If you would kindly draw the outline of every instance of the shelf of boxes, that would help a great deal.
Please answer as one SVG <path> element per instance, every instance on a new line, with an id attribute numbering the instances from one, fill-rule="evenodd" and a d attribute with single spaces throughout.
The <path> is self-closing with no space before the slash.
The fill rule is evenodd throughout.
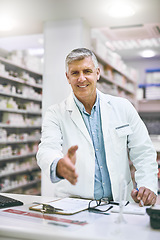
<path id="1" fill-rule="evenodd" d="M 39 139 L 33 138 L 34 139 L 26 140 L 12 140 L 14 141 L 6 140 L 0 141 L 0 145 L 14 144 L 27 143 L 37 142 L 35 141 L 39 142 Z"/>
<path id="2" fill-rule="evenodd" d="M 41 180 L 40 179 L 32 180 L 33 181 L 26 180 L 25 178 L 23 179 L 17 183 L 17 181 L 12 181 L 12 183 L 8 182 L 7 183 L 7 187 L 5 187 L 2 191 L 1 189 L 1 193 L 12 192 L 14 191 L 14 194 L 16 189 L 24 188 L 22 189 L 26 188 L 31 187 L 36 184 L 39 184 Z M 37 192 L 37 196 L 38 195 L 41 193 Z"/>
<path id="3" fill-rule="evenodd" d="M 28 162 L 28 158 L 27 161 L 18 162 L 14 162 L 11 164 L 8 163 L 5 168 L 0 170 L 0 178 L 3 178 L 7 176 L 21 174 L 19 173 L 31 172 L 38 169 L 38 166 L 37 165 L 34 157 L 31 157 Z"/>
<path id="4" fill-rule="evenodd" d="M 158 170 L 158 194 L 160 194 L 160 135 L 150 135 L 151 139 L 155 149 L 157 152 L 157 156 Z"/>
<path id="5" fill-rule="evenodd" d="M 142 93 L 140 94 L 141 98 L 139 100 L 139 104 L 138 102 L 140 112 L 160 112 L 160 69 L 146 69 L 145 78 L 145 83 L 141 84 L 139 84 L 139 91 L 141 90 Z"/>
<path id="6" fill-rule="evenodd" d="M 42 97 L 42 75 L 23 66 L 14 63 L 4 58 L 0 57 L 0 192 L 29 193 L 40 194 L 40 179 L 41 173 L 35 158 L 39 141 L 40 141 L 41 119 Z"/>
<path id="7" fill-rule="evenodd" d="M 27 100 L 31 100 L 35 102 L 41 102 L 41 99 L 38 99 L 34 97 L 33 98 L 29 96 L 23 96 L 19 94 L 7 93 L 3 92 L 1 88 L 0 91 L 1 96 L 14 98 Z M 1 84 L 0 87 L 2 86 Z"/>
<path id="8" fill-rule="evenodd" d="M 151 139 L 155 148 L 157 152 L 157 156 L 158 168 L 159 172 L 158 173 L 158 185 L 159 187 L 158 192 L 160 195 L 160 119 L 160 69 L 148 69 L 147 68 L 145 77 L 146 75 L 145 83 L 139 85 L 139 89 L 141 92 L 141 98 L 138 102 L 138 111 L 148 130 L 151 137 Z"/>
<path id="9" fill-rule="evenodd" d="M 19 124 L 15 122 L 14 124 L 2 123 L 0 123 L 0 130 L 2 128 L 11 129 L 9 128 L 22 129 L 34 129 L 38 128 L 38 130 L 41 126 L 42 125 L 35 123 L 37 122 L 32 122 L 32 125 L 29 125 L 26 123 L 22 125 L 17 125 Z"/>
<path id="10" fill-rule="evenodd" d="M 138 74 L 136 70 L 132 68 L 127 67 L 126 65 L 121 59 L 119 55 L 115 53 L 108 49 L 107 48 L 104 44 L 100 43 L 100 41 L 97 41 L 93 46 L 93 50 L 98 60 L 100 69 L 101 71 L 101 75 L 100 79 L 97 83 L 97 88 L 103 92 L 109 94 L 126 98 L 137 108 L 137 104 L 136 93 L 137 88 Z"/>
<path id="11" fill-rule="evenodd" d="M 146 80 L 145 84 L 141 84 L 139 87 L 143 88 L 144 94 L 144 98 L 149 99 L 147 100 L 152 100 L 152 99 L 156 100 L 160 100 L 160 68 L 155 68 L 157 69 L 146 69 L 146 77 L 145 81 Z"/>

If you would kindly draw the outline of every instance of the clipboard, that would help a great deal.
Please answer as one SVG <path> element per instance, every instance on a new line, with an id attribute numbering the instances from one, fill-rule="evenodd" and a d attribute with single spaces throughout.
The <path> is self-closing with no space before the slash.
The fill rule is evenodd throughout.
<path id="1" fill-rule="evenodd" d="M 72 215 L 88 209 L 88 207 L 90 200 L 85 199 L 73 198 L 65 198 L 61 199 L 49 202 L 37 204 L 30 207 L 29 206 L 29 210 L 37 211 L 42 213 L 45 214 L 55 214 L 68 215 Z"/>

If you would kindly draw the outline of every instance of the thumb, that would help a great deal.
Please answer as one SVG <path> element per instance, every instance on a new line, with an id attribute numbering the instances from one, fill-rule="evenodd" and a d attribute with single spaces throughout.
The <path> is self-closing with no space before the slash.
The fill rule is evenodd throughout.
<path id="1" fill-rule="evenodd" d="M 67 156 L 68 154 L 68 156 L 75 165 L 76 159 L 76 152 L 78 148 L 78 147 L 76 144 L 75 146 L 71 146 L 68 150 Z"/>

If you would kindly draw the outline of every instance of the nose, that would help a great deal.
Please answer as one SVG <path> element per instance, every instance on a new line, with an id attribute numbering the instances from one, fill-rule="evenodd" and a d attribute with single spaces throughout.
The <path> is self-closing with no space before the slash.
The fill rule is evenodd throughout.
<path id="1" fill-rule="evenodd" d="M 78 81 L 80 82 L 84 82 L 86 79 L 85 75 L 82 73 L 79 75 Z"/>

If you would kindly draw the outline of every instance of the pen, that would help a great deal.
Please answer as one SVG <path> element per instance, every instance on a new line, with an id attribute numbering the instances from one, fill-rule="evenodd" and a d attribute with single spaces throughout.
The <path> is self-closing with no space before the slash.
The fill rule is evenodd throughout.
<path id="1" fill-rule="evenodd" d="M 119 202 L 111 201 L 109 201 L 109 204 L 118 205 L 120 205 Z M 126 207 L 129 203 L 129 202 L 128 200 L 125 204 Z"/>
<path id="2" fill-rule="evenodd" d="M 142 207 L 144 207 L 144 204 L 141 198 L 140 202 Z M 136 189 L 139 193 L 139 189 L 137 188 Z"/>

